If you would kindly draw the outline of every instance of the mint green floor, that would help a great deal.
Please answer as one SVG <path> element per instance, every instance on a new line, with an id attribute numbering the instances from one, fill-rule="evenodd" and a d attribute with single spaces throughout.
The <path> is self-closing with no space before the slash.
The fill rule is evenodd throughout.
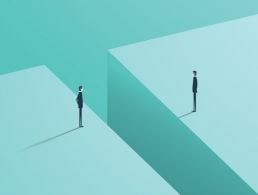
<path id="1" fill-rule="evenodd" d="M 168 195 L 179 194 L 169 185 L 123 141 L 92 111 L 85 104 L 84 115 L 84 128 L 73 130 L 77 125 L 77 110 L 74 94 L 44 66 L 40 66 L 35 68 L 4 75 L 0 76 L 0 94 L 1 98 L 0 109 L 1 122 L 0 125 L 0 141 L 1 145 L 0 150 L 1 157 L 0 166 L 0 194 L 7 195 L 76 195 L 82 194 L 97 195 L 157 195 L 157 194 Z M 29 148 L 27 147 L 45 140 L 46 142 Z M 88 92 L 86 87 L 85 95 L 87 103 L 87 94 Z"/>
<path id="2" fill-rule="evenodd" d="M 113 49 L 110 52 L 157 97 L 173 112 L 178 116 L 181 116 L 188 113 L 192 110 L 192 95 L 191 91 L 192 79 L 192 70 L 197 70 L 199 83 L 198 102 L 197 112 L 184 117 L 180 119 L 215 152 L 220 157 L 244 180 L 254 189 L 258 192 L 258 157 L 257 153 L 258 149 L 258 122 L 257 118 L 258 104 L 258 87 L 257 83 L 258 79 L 258 35 L 258 15 L 233 21 L 198 29 L 161 38 Z"/>

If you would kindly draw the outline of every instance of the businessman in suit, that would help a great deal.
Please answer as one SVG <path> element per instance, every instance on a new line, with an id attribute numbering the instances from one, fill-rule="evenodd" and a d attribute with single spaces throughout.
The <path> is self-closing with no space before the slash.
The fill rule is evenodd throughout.
<path id="1" fill-rule="evenodd" d="M 78 94 L 76 99 L 77 105 L 78 103 L 79 113 L 79 127 L 83 127 L 82 122 L 82 116 L 83 102 L 83 92 L 82 94 L 83 90 L 83 86 L 79 86 L 79 89 Z"/>
<path id="2" fill-rule="evenodd" d="M 196 112 L 196 97 L 198 85 L 197 76 L 197 71 L 193 71 L 193 76 L 194 74 L 193 79 L 192 91 L 193 93 L 193 112 Z"/>

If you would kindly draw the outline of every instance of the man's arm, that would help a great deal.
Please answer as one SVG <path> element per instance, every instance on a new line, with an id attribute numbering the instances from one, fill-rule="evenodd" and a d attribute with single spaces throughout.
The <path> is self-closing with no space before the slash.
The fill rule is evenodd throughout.
<path id="1" fill-rule="evenodd" d="M 79 93 L 76 98 L 76 101 L 78 104 L 79 100 Z"/>
<path id="2" fill-rule="evenodd" d="M 196 77 L 195 80 L 195 89 L 197 93 L 198 85 L 198 81 Z"/>

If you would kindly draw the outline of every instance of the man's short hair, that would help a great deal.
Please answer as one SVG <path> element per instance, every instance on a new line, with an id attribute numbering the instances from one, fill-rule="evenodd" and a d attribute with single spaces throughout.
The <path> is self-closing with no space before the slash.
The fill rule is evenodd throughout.
<path id="1" fill-rule="evenodd" d="M 79 86 L 79 91 L 81 91 L 83 87 L 84 86 Z"/>
<path id="2" fill-rule="evenodd" d="M 197 74 L 197 71 L 194 70 L 193 73 L 196 74 Z"/>

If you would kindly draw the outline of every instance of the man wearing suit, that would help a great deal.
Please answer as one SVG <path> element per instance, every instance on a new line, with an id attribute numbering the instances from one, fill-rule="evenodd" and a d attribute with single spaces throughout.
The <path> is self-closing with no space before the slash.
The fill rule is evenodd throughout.
<path id="1" fill-rule="evenodd" d="M 193 81 L 192 89 L 193 93 L 193 112 L 196 112 L 196 97 L 198 84 L 197 77 L 197 71 L 193 71 L 193 76 L 194 74 Z"/>
<path id="2" fill-rule="evenodd" d="M 79 111 L 79 127 L 83 127 L 82 122 L 82 116 L 83 102 L 83 93 L 82 95 L 83 90 L 83 86 L 79 86 L 79 91 L 77 96 L 76 101 L 78 105 Z"/>

